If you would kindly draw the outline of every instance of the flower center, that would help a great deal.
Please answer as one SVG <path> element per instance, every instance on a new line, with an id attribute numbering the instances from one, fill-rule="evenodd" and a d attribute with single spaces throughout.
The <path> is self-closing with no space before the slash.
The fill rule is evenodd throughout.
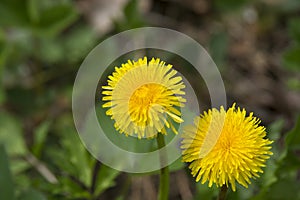
<path id="1" fill-rule="evenodd" d="M 161 95 L 165 88 L 161 85 L 153 83 L 149 83 L 151 84 L 147 84 L 143 85 L 136 90 L 135 90 L 130 99 L 129 104 L 129 106 L 131 109 L 134 105 L 134 107 L 138 107 L 140 109 L 144 109 L 148 110 L 151 105 L 157 103 Z"/>
<path id="2" fill-rule="evenodd" d="M 148 83 L 150 84 L 145 84 L 140 87 L 133 92 L 129 101 L 129 112 L 131 120 L 135 123 L 135 125 L 145 129 L 147 125 L 155 126 L 157 130 L 163 129 L 163 124 L 156 120 L 163 118 L 162 114 L 164 111 L 164 105 L 165 107 L 164 99 L 168 98 L 163 94 L 166 93 L 166 88 L 160 84 L 152 83 Z"/>

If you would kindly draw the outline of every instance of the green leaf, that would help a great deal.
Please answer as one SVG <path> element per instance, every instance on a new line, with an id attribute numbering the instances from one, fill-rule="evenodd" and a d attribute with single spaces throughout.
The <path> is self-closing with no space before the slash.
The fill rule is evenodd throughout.
<path id="1" fill-rule="evenodd" d="M 8 44 L 6 40 L 6 36 L 4 32 L 0 28 L 0 80 L 2 80 L 2 75 L 4 67 L 10 52 L 11 52 L 11 45 Z"/>
<path id="2" fill-rule="evenodd" d="M 283 64 L 287 69 L 294 70 L 296 71 L 300 69 L 300 46 L 297 46 L 297 45 L 288 49 L 283 55 Z"/>
<path id="3" fill-rule="evenodd" d="M 215 7 L 220 11 L 222 12 L 227 11 L 227 12 L 229 11 L 233 12 L 231 11 L 239 9 L 243 6 L 248 2 L 250 1 L 247 0 L 214 0 L 213 2 Z"/>
<path id="4" fill-rule="evenodd" d="M 38 0 L 28 0 L 27 2 L 27 6 L 29 17 L 31 21 L 31 23 L 35 24 L 39 22 L 40 13 L 39 2 Z"/>
<path id="5" fill-rule="evenodd" d="M 74 170 L 73 175 L 78 176 L 82 182 L 83 181 L 87 186 L 91 181 L 91 166 L 89 165 L 87 152 L 85 148 L 79 139 L 79 138 L 76 132 L 71 132 L 65 136 L 68 138 L 63 138 L 62 143 L 63 146 L 67 151 L 68 158 L 70 159 L 70 164 L 74 166 Z"/>
<path id="6" fill-rule="evenodd" d="M 36 112 L 37 102 L 41 97 L 39 98 L 35 98 L 37 97 L 34 91 L 30 89 L 16 86 L 18 87 L 13 87 L 6 90 L 7 99 L 9 99 L 9 103 L 14 106 L 14 109 L 18 110 L 18 114 L 19 116 L 26 115 L 30 115 Z M 12 76 L 11 78 L 17 79 L 18 77 L 19 76 L 14 76 L 16 72 L 15 71 L 11 71 Z M 19 125 L 16 127 L 20 127 Z"/>
<path id="7" fill-rule="evenodd" d="M 3 81 L 4 74 L 3 74 L 6 64 L 7 61 L 12 48 L 11 49 L 11 45 L 8 44 L 6 40 L 6 36 L 4 32 L 0 28 L 0 104 L 2 104 L 6 99 L 6 95 L 2 79 Z"/>
<path id="8" fill-rule="evenodd" d="M 127 4 L 124 8 L 124 12 L 126 20 L 122 23 L 117 23 L 119 26 L 121 30 L 129 29 L 130 28 L 136 28 L 140 27 L 144 25 L 143 17 L 142 17 L 140 12 L 138 8 L 138 1 L 136 0 L 129 0 Z"/>
<path id="9" fill-rule="evenodd" d="M 39 158 L 47 136 L 50 125 L 51 124 L 50 121 L 45 121 L 36 128 L 34 132 L 34 143 L 32 149 L 33 154 L 37 157 Z"/>
<path id="10" fill-rule="evenodd" d="M 39 34 L 44 35 L 55 35 L 59 33 L 66 28 L 71 24 L 77 19 L 78 15 L 75 9 L 71 4 L 59 4 L 50 7 L 42 11 L 40 18 L 39 23 L 36 28 L 36 32 Z"/>
<path id="11" fill-rule="evenodd" d="M 100 168 L 99 173 L 97 179 L 96 189 L 95 192 L 95 196 L 97 196 L 99 195 L 107 189 L 115 185 L 114 179 L 120 174 L 120 171 L 118 171 L 107 166 L 103 164 L 102 164 Z"/>
<path id="12" fill-rule="evenodd" d="M 49 156 L 52 161 L 54 166 L 58 169 L 61 175 L 57 177 L 59 182 L 59 184 L 51 190 L 51 193 L 56 194 L 62 195 L 67 195 L 69 199 L 91 199 L 91 195 L 87 189 L 91 183 L 92 167 L 92 159 L 81 142 L 75 129 L 72 125 L 73 125 L 71 116 L 61 116 L 57 121 L 54 128 L 54 132 L 59 133 L 60 138 L 58 138 L 61 144 L 57 147 L 52 148 L 48 148 L 45 152 L 46 155 Z"/>
<path id="13" fill-rule="evenodd" d="M 71 200 L 76 199 L 91 199 L 91 195 L 89 191 L 85 190 L 81 187 L 73 180 L 68 177 L 64 176 L 60 176 L 62 177 L 59 177 L 59 185 L 55 185 L 57 186 L 53 188 L 51 188 L 50 192 L 53 194 L 57 194 L 58 196 L 63 195 L 66 197 L 60 199 L 63 199 L 61 200 L 67 199 Z M 66 198 L 67 197 L 69 198 Z"/>
<path id="14" fill-rule="evenodd" d="M 300 82 L 299 78 L 290 78 L 287 80 L 287 84 L 288 88 L 297 92 L 299 92 L 300 90 Z"/>
<path id="15" fill-rule="evenodd" d="M 35 52 L 37 57 L 46 63 L 53 64 L 53 63 L 64 62 L 65 56 L 66 56 L 64 53 L 64 47 L 62 41 L 56 38 L 48 38 L 46 39 L 42 39 L 39 44 L 40 46 L 40 51 Z"/>
<path id="16" fill-rule="evenodd" d="M 47 199 L 42 193 L 38 191 L 33 189 L 28 189 L 30 190 L 27 190 L 21 193 L 18 198 L 20 200 L 45 200 Z"/>
<path id="17" fill-rule="evenodd" d="M 287 148 L 292 149 L 300 149 L 300 115 L 299 115 L 296 122 L 295 126 L 292 130 L 287 133 L 285 140 L 285 144 Z"/>
<path id="18" fill-rule="evenodd" d="M 0 143 L 4 144 L 7 151 L 9 155 L 15 155 L 13 156 L 21 155 L 25 155 L 27 151 L 27 150 L 22 133 L 21 125 L 19 121 L 17 119 L 5 112 L 1 112 L 0 115 Z"/>
<path id="19" fill-rule="evenodd" d="M 210 200 L 215 199 L 213 198 L 217 196 L 219 190 L 218 189 L 214 184 L 211 188 L 209 186 L 208 188 L 208 183 L 202 184 L 200 182 L 196 182 L 198 183 L 195 183 L 196 189 L 196 194 L 194 199 L 196 200 L 197 199 L 201 199 Z M 194 181 L 193 179 L 192 181 Z"/>
<path id="20" fill-rule="evenodd" d="M 278 119 L 267 127 L 268 137 L 272 140 L 278 140 L 280 138 L 280 134 L 284 125 L 284 122 L 286 122 L 282 119 Z"/>
<path id="21" fill-rule="evenodd" d="M 10 200 L 11 200 L 15 199 L 14 194 L 14 187 L 11 173 L 10 169 L 7 155 L 3 144 L 1 145 L 0 143 L 0 191 L 1 199 Z"/>
<path id="22" fill-rule="evenodd" d="M 297 11 L 300 7 L 300 1 L 298 0 L 284 0 L 286 1 L 282 1 L 280 7 L 283 11 L 285 11 L 289 13 L 295 11 Z"/>
<path id="23" fill-rule="evenodd" d="M 264 170 L 264 172 L 259 180 L 259 181 L 261 188 L 267 188 L 273 183 L 277 181 L 279 179 L 276 176 L 277 164 L 275 160 L 271 157 L 270 159 L 266 161 L 266 168 L 262 169 Z"/>
<path id="24" fill-rule="evenodd" d="M 272 144 L 272 148 L 271 150 L 273 153 L 272 157 L 271 155 L 271 160 L 275 160 L 274 161 L 279 159 L 281 154 L 282 154 L 282 149 L 278 147 L 280 146 L 279 141 L 280 143 L 279 138 L 280 140 L 282 130 L 284 126 L 284 122 L 286 122 L 282 119 L 279 119 L 274 122 L 267 127 L 267 137 L 271 140 L 275 142 Z"/>
<path id="25" fill-rule="evenodd" d="M 5 112 L 1 112 L 0 115 L 0 145 L 3 144 L 8 152 L 9 156 L 25 156 L 28 151 L 27 147 L 26 147 L 24 139 L 22 135 L 22 131 L 20 122 L 15 118 L 9 114 Z M 9 162 L 11 162 L 11 170 L 14 175 L 18 174 L 23 171 L 29 168 L 30 167 L 29 163 L 22 159 L 13 159 Z"/>
<path id="26" fill-rule="evenodd" d="M 289 20 L 289 25 L 288 23 L 289 30 L 289 34 L 290 32 L 291 37 L 299 43 L 300 43 L 300 18 L 293 18 Z"/>
<path id="27" fill-rule="evenodd" d="M 280 200 L 285 199 L 289 199 L 298 200 L 300 199 L 299 184 L 296 180 L 288 179 L 281 179 L 281 180 L 272 185 L 272 186 L 267 192 L 265 195 L 264 199 Z"/>
<path id="28" fill-rule="evenodd" d="M 92 170 L 91 168 L 92 164 L 92 160 L 85 147 L 82 143 L 74 126 L 71 115 L 66 115 L 59 118 L 54 131 L 60 133 L 60 144 L 62 148 L 56 149 L 52 149 L 48 152 L 54 161 L 56 166 L 58 167 L 67 174 L 71 175 L 79 179 L 83 183 L 87 186 L 91 183 L 91 178 Z"/>
<path id="29" fill-rule="evenodd" d="M 254 192 L 256 188 L 256 184 L 252 182 L 256 182 L 255 180 L 251 180 L 252 184 L 250 184 L 249 183 L 248 188 L 246 188 L 238 183 L 236 185 L 236 190 L 234 193 L 231 188 L 231 184 L 229 184 L 229 188 L 227 192 L 227 199 L 233 200 L 250 199 L 253 195 Z"/>
<path id="30" fill-rule="evenodd" d="M 0 25 L 3 26 L 14 26 L 12 27 L 21 26 L 29 26 L 30 23 L 29 18 L 27 14 L 27 9 L 23 9 L 27 7 L 26 2 L 27 1 L 13 0 L 1 0 L 0 3 L 0 11 L 1 15 L 0 20 Z"/>
<path id="31" fill-rule="evenodd" d="M 64 38 L 63 39 L 64 49 L 65 47 L 64 51 L 69 53 L 65 54 L 63 52 L 63 58 L 68 61 L 72 63 L 80 61 L 87 55 L 96 44 L 97 40 L 97 36 L 95 32 L 88 26 L 86 26 L 82 25 L 82 26 L 75 27 L 68 35 L 68 37 Z"/>
<path id="32" fill-rule="evenodd" d="M 300 138 L 299 134 L 300 128 L 300 115 L 299 115 L 294 128 L 290 131 L 287 134 L 285 138 L 285 144 L 283 152 L 281 157 L 279 161 L 278 162 L 278 168 L 276 171 L 276 176 L 280 179 L 288 177 L 295 177 L 297 172 L 300 167 L 300 159 L 298 155 L 296 150 L 300 150 Z"/>
<path id="33" fill-rule="evenodd" d="M 136 0 L 132 0 L 128 1 L 128 4 L 126 5 L 124 9 L 124 13 L 126 17 L 128 20 L 132 20 L 137 17 L 137 13 L 138 1 Z"/>
<path id="34" fill-rule="evenodd" d="M 217 66 L 220 67 L 225 64 L 224 63 L 226 54 L 228 45 L 228 40 L 229 42 L 228 36 L 225 31 L 224 32 L 220 32 L 216 34 L 213 35 L 210 42 L 210 53 Z"/>

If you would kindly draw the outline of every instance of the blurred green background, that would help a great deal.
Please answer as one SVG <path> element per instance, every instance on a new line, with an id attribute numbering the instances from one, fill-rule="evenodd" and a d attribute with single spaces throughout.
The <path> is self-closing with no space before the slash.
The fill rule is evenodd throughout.
<path id="1" fill-rule="evenodd" d="M 300 82 L 300 0 L 292 0 L 140 0 L 0 0 L 0 200 L 22 199 L 29 200 L 58 199 L 109 199 L 152 200 L 156 198 L 158 187 L 158 177 L 157 172 L 145 175 L 121 173 L 96 161 L 85 149 L 78 136 L 73 123 L 71 107 L 72 88 L 78 68 L 87 54 L 104 39 L 121 31 L 144 26 L 156 26 L 174 29 L 184 33 L 198 41 L 206 48 L 218 66 L 224 80 L 229 104 L 235 102 L 261 118 L 263 125 L 267 126 L 268 136 L 274 141 L 273 148 L 274 155 L 268 162 L 260 179 L 254 180 L 248 189 L 239 187 L 235 193 L 229 192 L 228 199 L 256 199 L 300 199 Z M 219 189 L 208 187 L 195 182 L 186 166 L 179 161 L 172 164 L 170 199 L 215 199 Z M 191 72 L 188 76 L 190 82 L 194 86 L 203 109 L 209 108 L 210 102 L 205 86 L 199 84 L 198 78 Z M 135 139 L 125 139 L 128 145 L 137 143 Z M 171 58 L 168 62 L 176 66 L 176 58 Z M 111 130 L 113 136 L 121 138 L 115 131 Z M 143 141 L 143 145 L 148 142 L 148 146 L 153 147 L 149 141 Z"/>

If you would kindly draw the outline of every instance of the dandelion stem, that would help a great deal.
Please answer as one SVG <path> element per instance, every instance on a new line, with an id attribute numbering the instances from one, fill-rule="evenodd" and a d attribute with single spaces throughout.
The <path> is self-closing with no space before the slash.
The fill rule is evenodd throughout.
<path id="1" fill-rule="evenodd" d="M 161 149 L 165 146 L 165 142 L 163 134 L 159 133 L 158 132 L 157 141 L 158 147 L 160 150 L 160 163 L 162 167 L 160 170 L 160 183 L 158 196 L 158 200 L 166 200 L 168 199 L 169 189 L 169 171 L 167 163 L 167 152 L 163 149 Z"/>
<path id="2" fill-rule="evenodd" d="M 218 200 L 225 200 L 226 198 L 225 199 L 226 195 L 228 189 L 226 185 L 223 185 L 220 189 L 218 197 Z"/>

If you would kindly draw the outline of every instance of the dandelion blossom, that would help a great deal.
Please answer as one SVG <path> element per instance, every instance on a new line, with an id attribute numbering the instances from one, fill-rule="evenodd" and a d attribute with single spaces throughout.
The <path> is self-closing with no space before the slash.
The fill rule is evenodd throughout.
<path id="1" fill-rule="evenodd" d="M 166 128 L 171 128 L 175 134 L 177 132 L 173 123 L 179 123 L 183 122 L 181 116 L 180 107 L 183 107 L 186 100 L 181 96 L 185 94 L 183 90 L 185 87 L 181 76 L 177 75 L 177 71 L 173 69 L 171 65 L 154 58 L 148 63 L 146 57 L 137 61 L 129 61 L 120 67 L 115 67 L 115 71 L 108 78 L 108 85 L 102 87 L 103 101 L 108 101 L 102 106 L 109 108 L 106 113 L 109 116 L 115 121 L 114 127 L 121 133 L 128 135 L 137 135 L 139 139 L 143 137 L 150 138 L 155 137 L 158 132 L 166 134 Z"/>
<path id="2" fill-rule="evenodd" d="M 266 132 L 264 127 L 259 125 L 260 120 L 251 113 L 247 117 L 245 109 L 241 110 L 238 106 L 237 110 L 234 105 L 226 111 L 222 106 L 220 110 L 214 109 L 210 110 L 199 117 L 195 117 L 194 124 L 184 128 L 182 145 L 184 162 L 190 162 L 189 167 L 193 176 L 196 177 L 197 182 L 201 179 L 202 184 L 208 181 L 209 188 L 214 184 L 220 187 L 226 184 L 227 188 L 230 182 L 233 191 L 236 191 L 236 182 L 247 188 L 251 182 L 250 178 L 260 177 L 258 173 L 263 173 L 261 168 L 265 166 L 266 161 L 272 153 L 270 150 L 272 141 L 266 138 Z"/>

